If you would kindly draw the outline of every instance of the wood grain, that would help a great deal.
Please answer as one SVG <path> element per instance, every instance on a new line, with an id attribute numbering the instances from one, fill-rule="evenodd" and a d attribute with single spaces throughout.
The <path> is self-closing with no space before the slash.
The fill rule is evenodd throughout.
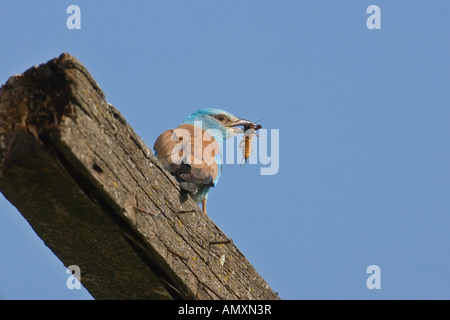
<path id="1" fill-rule="evenodd" d="M 209 242 L 227 240 L 227 236 L 199 208 L 191 199 L 181 192 L 177 182 L 161 165 L 150 149 L 134 131 L 116 108 L 106 102 L 104 93 L 83 65 L 68 53 L 11 78 L 1 87 L 0 95 L 0 190 L 27 220 L 38 235 L 66 266 L 77 265 L 81 268 L 81 282 L 95 299 L 280 299 L 257 272 L 233 243 L 209 246 Z"/>

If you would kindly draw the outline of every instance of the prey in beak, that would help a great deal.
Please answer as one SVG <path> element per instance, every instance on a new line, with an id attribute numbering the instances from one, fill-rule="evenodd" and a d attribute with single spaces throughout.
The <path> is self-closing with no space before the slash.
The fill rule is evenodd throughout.
<path id="1" fill-rule="evenodd" d="M 243 133 L 244 133 L 249 129 L 259 130 L 262 126 L 260 125 L 256 125 L 255 123 L 248 120 L 242 119 L 236 119 L 235 121 L 231 123 L 232 124 L 227 127 L 234 129 L 234 134 Z M 244 128 L 240 128 L 241 125 Z"/>

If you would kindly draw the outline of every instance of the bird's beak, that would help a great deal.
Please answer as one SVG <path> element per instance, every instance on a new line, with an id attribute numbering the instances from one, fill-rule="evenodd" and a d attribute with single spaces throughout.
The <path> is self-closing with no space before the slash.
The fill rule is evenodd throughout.
<path id="1" fill-rule="evenodd" d="M 245 131 L 241 128 L 237 128 L 240 126 L 252 126 L 256 125 L 252 122 L 248 120 L 242 119 L 237 119 L 237 120 L 233 122 L 228 126 L 233 129 L 235 134 L 242 133 Z"/>
<path id="2" fill-rule="evenodd" d="M 254 123 L 248 120 L 242 119 L 238 119 L 230 125 L 232 126 L 230 127 L 245 126 L 251 126 L 255 125 Z"/>

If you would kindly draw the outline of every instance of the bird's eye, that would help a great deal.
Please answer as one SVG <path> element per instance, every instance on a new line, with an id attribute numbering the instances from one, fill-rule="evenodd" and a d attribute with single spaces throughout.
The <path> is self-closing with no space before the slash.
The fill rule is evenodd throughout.
<path id="1" fill-rule="evenodd" d="M 224 121 L 225 120 L 225 116 L 221 114 L 217 115 L 214 117 L 219 121 Z"/>

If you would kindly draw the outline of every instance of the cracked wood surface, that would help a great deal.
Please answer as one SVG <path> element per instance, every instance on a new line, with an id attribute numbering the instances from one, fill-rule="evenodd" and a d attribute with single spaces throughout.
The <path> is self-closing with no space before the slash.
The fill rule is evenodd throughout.
<path id="1" fill-rule="evenodd" d="M 280 299 L 257 272 L 233 243 L 209 245 L 211 241 L 227 240 L 227 236 L 207 217 L 191 199 L 181 192 L 177 182 L 161 165 L 150 149 L 132 129 L 116 108 L 106 102 L 103 92 L 82 64 L 69 54 L 64 55 L 9 79 L 0 92 L 0 190 L 27 220 L 38 235 L 66 266 L 77 265 L 81 268 L 81 282 L 95 299 Z"/>

